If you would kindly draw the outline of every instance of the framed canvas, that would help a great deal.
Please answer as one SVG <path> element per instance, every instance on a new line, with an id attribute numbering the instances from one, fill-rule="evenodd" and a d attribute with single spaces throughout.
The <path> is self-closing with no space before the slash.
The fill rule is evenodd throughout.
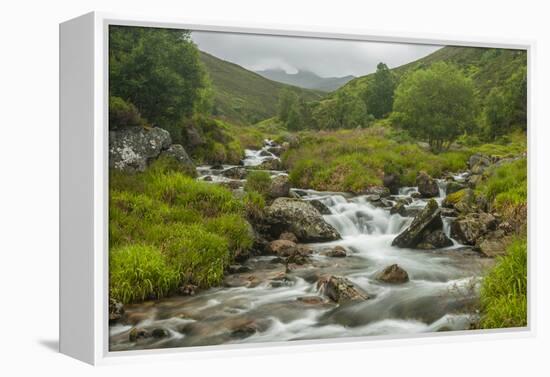
<path id="1" fill-rule="evenodd" d="M 528 241 L 531 213 L 528 178 L 533 128 L 529 121 L 532 42 L 456 39 L 343 30 L 221 24 L 91 13 L 60 24 L 60 351 L 91 364 L 154 358 L 246 354 L 270 351 L 289 352 L 296 348 L 320 349 L 400 343 L 471 340 L 483 337 L 522 336 L 533 334 L 531 266 L 534 253 Z"/>

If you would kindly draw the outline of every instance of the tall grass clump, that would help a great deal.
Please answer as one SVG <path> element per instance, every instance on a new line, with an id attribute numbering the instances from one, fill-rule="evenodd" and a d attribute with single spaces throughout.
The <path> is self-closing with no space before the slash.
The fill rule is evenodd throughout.
<path id="1" fill-rule="evenodd" d="M 179 277 L 177 269 L 170 265 L 164 257 L 159 249 L 153 246 L 138 244 L 135 244 L 111 249 L 109 256 L 109 274 L 110 296 L 125 303 L 154 298 L 159 298 L 164 296 L 176 289 L 179 282 Z"/>
<path id="2" fill-rule="evenodd" d="M 497 167 L 492 171 L 487 179 L 481 184 L 479 188 L 494 204 L 497 209 L 509 206 L 525 204 L 527 200 L 527 160 L 523 158 L 510 162 Z"/>
<path id="3" fill-rule="evenodd" d="M 271 177 L 269 173 L 265 171 L 261 171 L 250 171 L 247 176 L 247 180 L 243 189 L 247 192 L 256 192 L 266 197 L 269 193 L 271 185 Z"/>
<path id="4" fill-rule="evenodd" d="M 479 325 L 483 328 L 492 328 L 523 327 L 527 325 L 527 245 L 526 238 L 519 238 L 512 243 L 508 248 L 505 256 L 499 258 L 496 264 L 489 272 L 483 281 L 480 293 L 480 299 L 482 314 Z"/>

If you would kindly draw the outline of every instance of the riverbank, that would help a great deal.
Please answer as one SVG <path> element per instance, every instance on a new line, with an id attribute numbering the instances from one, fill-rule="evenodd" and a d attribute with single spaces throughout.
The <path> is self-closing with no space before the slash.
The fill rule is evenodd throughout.
<path id="1" fill-rule="evenodd" d="M 197 168 L 199 184 L 232 190 L 232 196 L 245 202 L 252 193 L 246 191 L 248 177 L 253 177 L 255 171 L 265 171 L 271 182 L 262 198 L 260 218 L 252 219 L 239 209 L 235 214 L 246 217 L 253 227 L 253 242 L 247 253 L 239 258 L 241 264 L 235 264 L 235 255 L 225 260 L 218 283 L 223 287 L 201 290 L 190 280 L 178 288 L 181 296 L 126 305 L 111 325 L 111 349 L 115 350 L 300 339 L 455 330 L 476 327 L 479 319 L 476 311 L 480 278 L 487 266 L 493 264 L 493 259 L 486 257 L 477 241 L 499 230 L 500 219 L 489 219 L 489 225 L 482 231 L 473 223 L 478 232 L 475 240 L 457 240 L 472 223 L 466 217 L 489 210 L 487 202 L 482 209 L 469 195 L 461 195 L 462 201 L 446 201 L 447 190 L 466 191 L 474 171 L 481 173 L 498 161 L 474 160 L 468 171 L 445 175 L 445 179 L 421 178 L 418 186 L 398 187 L 395 195 L 382 185 L 360 195 L 309 190 L 291 189 L 286 171 L 274 169 L 282 167 L 278 156 L 290 147 L 268 140 L 260 150 L 247 150 L 245 159 L 238 165 L 201 166 Z M 402 248 L 392 245 L 397 236 L 407 231 L 426 207 L 430 196 L 434 196 L 441 229 L 430 229 L 444 244 L 413 245 Z M 406 274 L 407 279 L 396 284 L 379 276 L 389 267 L 388 273 Z M 304 208 L 312 215 L 305 218 L 285 218 L 303 212 Z M 456 218 L 462 226 L 452 231 Z M 307 205 L 296 212 L 291 208 Z"/>

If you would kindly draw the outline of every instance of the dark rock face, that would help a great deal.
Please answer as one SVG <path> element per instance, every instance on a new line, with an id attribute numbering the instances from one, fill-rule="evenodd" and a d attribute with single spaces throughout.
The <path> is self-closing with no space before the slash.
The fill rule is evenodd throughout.
<path id="1" fill-rule="evenodd" d="M 409 277 L 407 272 L 402 268 L 396 264 L 394 264 L 385 268 L 377 274 L 376 279 L 383 282 L 393 284 L 398 284 L 405 283 L 409 281 Z"/>
<path id="2" fill-rule="evenodd" d="M 169 132 L 160 128 L 145 129 L 141 127 L 133 127 L 109 132 L 109 168 L 130 172 L 140 172 L 145 170 L 149 161 L 155 159 L 160 155 L 162 151 L 168 149 L 171 143 L 171 138 Z M 178 147 L 175 151 L 177 154 Z"/>
<path id="3" fill-rule="evenodd" d="M 308 202 L 312 204 L 322 215 L 330 215 L 331 213 L 330 209 L 321 201 L 317 199 L 308 200 Z"/>
<path id="4" fill-rule="evenodd" d="M 151 333 L 152 337 L 157 338 L 162 338 L 168 336 L 169 334 L 167 330 L 162 328 L 154 328 Z"/>
<path id="5" fill-rule="evenodd" d="M 422 242 L 415 247 L 422 249 L 434 249 L 448 247 L 453 245 L 452 240 L 447 237 L 442 230 L 435 230 L 424 235 Z"/>
<path id="6" fill-rule="evenodd" d="M 490 231 L 495 230 L 499 222 L 490 214 L 481 212 L 483 213 L 470 213 L 455 220 L 451 225 L 451 236 L 459 242 L 466 245 L 475 245 L 477 240 L 481 237 L 485 235 Z"/>
<path id="7" fill-rule="evenodd" d="M 407 210 L 406 205 L 402 202 L 397 202 L 390 210 L 390 214 L 398 214 L 404 217 L 408 216 L 407 215 Z"/>
<path id="8" fill-rule="evenodd" d="M 287 198 L 277 198 L 270 207 L 266 207 L 264 221 L 266 225 L 270 230 L 269 233 L 276 237 L 286 231 L 294 233 L 300 242 L 317 242 L 337 240 L 341 238 L 338 232 L 329 224 L 325 222 L 322 216 L 319 212 L 312 204 L 302 200 Z"/>
<path id="9" fill-rule="evenodd" d="M 245 168 L 241 167 L 233 167 L 225 170 L 221 173 L 223 176 L 228 178 L 241 180 L 246 178 L 248 172 Z"/>
<path id="10" fill-rule="evenodd" d="M 350 301 L 365 300 L 370 299 L 367 293 L 363 292 L 350 281 L 346 278 L 340 276 L 330 275 L 320 279 L 317 284 L 317 288 L 322 290 L 323 294 L 336 303 L 342 303 Z"/>
<path id="11" fill-rule="evenodd" d="M 400 181 L 400 177 L 396 174 L 390 173 L 392 174 L 384 174 L 383 181 L 383 185 L 388 188 L 391 194 L 393 195 L 397 195 L 399 191 L 400 185 L 401 187 Z"/>
<path id="12" fill-rule="evenodd" d="M 271 182 L 270 188 L 269 195 L 273 199 L 281 197 L 289 197 L 290 193 L 289 192 L 291 187 L 290 182 L 288 176 L 284 175 L 280 175 L 273 178 Z"/>
<path id="13" fill-rule="evenodd" d="M 126 316 L 123 304 L 119 302 L 112 298 L 110 298 L 109 301 L 109 323 L 112 324 L 124 321 Z"/>
<path id="14" fill-rule="evenodd" d="M 434 179 L 424 172 L 420 172 L 416 178 L 416 184 L 418 188 L 419 193 L 425 198 L 430 198 L 439 196 L 439 188 L 437 183 Z"/>
<path id="15" fill-rule="evenodd" d="M 346 249 L 343 247 L 338 245 L 336 246 L 322 251 L 322 254 L 326 256 L 331 257 L 339 258 L 346 257 L 347 255 Z"/>
<path id="16" fill-rule="evenodd" d="M 430 233 L 437 230 L 442 230 L 443 226 L 439 208 L 437 202 L 433 199 L 431 199 L 426 206 L 414 219 L 411 225 L 396 237 L 392 242 L 392 246 L 395 246 L 403 248 L 414 248 Z"/>
<path id="17" fill-rule="evenodd" d="M 280 240 L 286 240 L 291 241 L 295 243 L 299 242 L 298 241 L 297 237 L 292 233 L 290 232 L 283 232 L 279 237 Z"/>
<path id="18" fill-rule="evenodd" d="M 448 182 L 446 188 L 446 195 L 448 195 L 454 193 L 463 189 L 467 187 L 466 186 L 460 183 L 459 183 L 452 181 L 450 182 Z"/>
<path id="19" fill-rule="evenodd" d="M 129 334 L 129 339 L 132 343 L 140 339 L 143 339 L 151 337 L 151 335 L 146 329 L 136 328 L 132 328 Z"/>

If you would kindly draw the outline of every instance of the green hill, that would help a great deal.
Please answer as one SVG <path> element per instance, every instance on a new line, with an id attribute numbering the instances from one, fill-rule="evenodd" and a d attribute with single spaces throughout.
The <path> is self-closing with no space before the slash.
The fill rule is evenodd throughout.
<path id="1" fill-rule="evenodd" d="M 284 88 L 290 88 L 307 101 L 319 100 L 326 94 L 320 91 L 304 89 L 272 81 L 263 77 L 236 64 L 219 59 L 202 51 L 200 57 L 210 77 L 214 93 L 214 104 L 213 115 L 240 124 L 252 124 L 276 115 L 279 93 Z"/>
<path id="2" fill-rule="evenodd" d="M 522 67 L 526 66 L 527 58 L 526 50 L 501 49 L 469 47 L 446 46 L 423 58 L 396 68 L 392 69 L 398 80 L 406 74 L 415 70 L 429 67 L 432 63 L 441 62 L 451 63 L 457 65 L 466 75 L 472 79 L 476 87 L 478 98 L 483 99 L 493 87 L 501 86 L 514 73 Z M 373 77 L 373 73 L 354 79 L 335 92 L 344 91 L 353 94 L 358 94 L 365 89 L 369 82 Z"/>

